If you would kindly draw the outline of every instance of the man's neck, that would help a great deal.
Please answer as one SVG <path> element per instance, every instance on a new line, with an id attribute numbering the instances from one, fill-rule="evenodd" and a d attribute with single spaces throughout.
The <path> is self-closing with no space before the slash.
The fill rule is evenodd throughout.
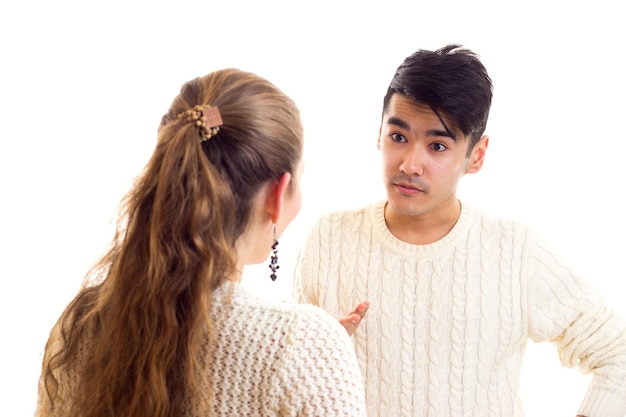
<path id="1" fill-rule="evenodd" d="M 424 245 L 433 243 L 445 237 L 452 229 L 456 223 L 461 213 L 461 203 L 455 198 L 454 200 L 437 208 L 426 213 L 412 216 L 403 215 L 393 211 L 388 202 L 384 209 L 386 225 L 390 232 L 398 239 L 406 243 L 417 245 Z"/>

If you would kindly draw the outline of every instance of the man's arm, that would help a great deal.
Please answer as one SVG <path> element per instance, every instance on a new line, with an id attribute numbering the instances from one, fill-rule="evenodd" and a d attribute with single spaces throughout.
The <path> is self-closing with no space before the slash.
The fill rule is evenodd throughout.
<path id="1" fill-rule="evenodd" d="M 557 347 L 562 365 L 569 367 L 577 366 L 583 374 L 591 373 L 593 377 L 579 409 L 580 416 L 602 416 L 623 417 L 626 413 L 626 323 L 607 306 L 603 302 L 601 294 L 587 282 L 579 278 L 561 262 L 542 241 L 535 239 L 529 249 L 528 302 L 529 337 L 536 342 L 551 341 Z"/>

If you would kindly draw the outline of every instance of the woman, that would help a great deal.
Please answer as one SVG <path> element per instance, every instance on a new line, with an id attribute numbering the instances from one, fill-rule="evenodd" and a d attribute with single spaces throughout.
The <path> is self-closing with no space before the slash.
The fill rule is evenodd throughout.
<path id="1" fill-rule="evenodd" d="M 244 265 L 264 262 L 272 248 L 271 279 L 276 279 L 278 238 L 299 211 L 301 202 L 299 181 L 302 170 L 303 131 L 298 110 L 290 99 L 265 78 L 229 68 L 187 82 L 161 121 L 155 153 L 121 205 L 120 225 L 109 250 L 87 276 L 79 295 L 70 303 L 51 332 L 44 355 L 36 415 L 41 416 L 121 417 L 202 416 L 365 416 L 361 378 L 349 337 L 337 321 L 315 306 L 264 302 L 247 293 L 239 284 Z"/>

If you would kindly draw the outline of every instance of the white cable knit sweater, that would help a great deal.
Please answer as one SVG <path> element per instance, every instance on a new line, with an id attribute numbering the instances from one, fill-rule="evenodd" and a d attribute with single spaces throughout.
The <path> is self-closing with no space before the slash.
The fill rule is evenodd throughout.
<path id="1" fill-rule="evenodd" d="M 262 417 L 269 416 L 302 417 L 334 416 L 341 417 L 365 417 L 366 413 L 362 378 L 351 341 L 345 330 L 336 319 L 317 307 L 284 302 L 268 302 L 251 295 L 238 284 L 234 284 L 231 302 L 227 302 L 226 291 L 218 290 L 215 294 L 212 315 L 216 337 L 215 356 L 208 361 L 204 384 L 209 384 L 213 376 L 213 404 L 210 410 L 200 399 L 189 398 L 185 415 L 189 417 L 223 416 L 228 417 Z M 35 416 L 49 416 L 68 417 L 67 411 L 62 409 L 51 412 L 45 390 L 40 381 L 39 401 Z M 62 380 L 61 389 L 70 390 L 77 380 Z M 208 392 L 206 385 L 201 392 Z"/>
<path id="2" fill-rule="evenodd" d="M 369 416 L 451 416 L 503 417 L 523 415 L 518 399 L 518 388 L 523 354 L 528 339 L 554 342 L 565 366 L 579 366 L 580 370 L 594 375 L 585 399 L 572 399 L 581 402 L 579 414 L 594 417 L 626 416 L 626 328 L 623 321 L 602 305 L 601 297 L 579 279 L 527 228 L 519 223 L 490 217 L 472 208 L 463 207 L 459 220 L 447 236 L 430 245 L 409 245 L 395 238 L 387 229 L 383 215 L 385 202 L 381 201 L 360 210 L 333 213 L 322 217 L 312 230 L 299 257 L 294 285 L 294 296 L 297 301 L 321 306 L 335 317 L 343 316 L 363 300 L 370 300 L 370 309 L 354 336 L 357 357 L 366 381 L 366 399 Z"/>

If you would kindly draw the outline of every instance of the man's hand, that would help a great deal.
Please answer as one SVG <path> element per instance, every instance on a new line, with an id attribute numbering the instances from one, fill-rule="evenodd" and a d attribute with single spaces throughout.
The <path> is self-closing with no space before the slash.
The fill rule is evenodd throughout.
<path id="1" fill-rule="evenodd" d="M 364 301 L 357 305 L 357 307 L 346 316 L 339 318 L 340 323 L 346 330 L 351 337 L 357 328 L 364 317 L 370 306 L 369 301 Z"/>

